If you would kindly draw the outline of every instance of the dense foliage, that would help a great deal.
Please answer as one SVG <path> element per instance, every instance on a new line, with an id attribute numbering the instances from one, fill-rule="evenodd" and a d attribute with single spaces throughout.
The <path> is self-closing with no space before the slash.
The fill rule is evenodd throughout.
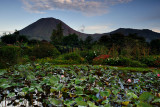
<path id="1" fill-rule="evenodd" d="M 0 52 L 1 56 L 0 63 L 0 68 L 5 68 L 9 66 L 9 65 L 13 65 L 17 63 L 21 64 L 24 63 L 37 60 L 41 62 L 42 61 L 46 61 L 46 63 L 49 58 L 49 61 L 55 64 L 98 64 L 120 66 L 144 67 L 160 67 L 160 55 L 159 51 L 160 47 L 159 43 L 160 39 L 154 40 L 153 39 L 150 43 L 145 41 L 144 37 L 140 37 L 135 34 L 130 34 L 127 36 L 121 35 L 123 34 L 118 33 L 107 35 L 102 36 L 98 41 L 94 41 L 92 37 L 90 36 L 86 37 L 83 41 L 80 37 L 79 39 L 77 34 L 70 34 L 67 36 L 63 36 L 63 30 L 61 23 L 57 25 L 57 29 L 53 29 L 53 33 L 51 36 L 51 42 L 50 42 L 43 40 L 42 41 L 36 40 L 31 40 L 25 39 L 26 37 L 18 34 L 20 33 L 17 30 L 14 34 L 5 35 L 1 38 L 2 42 L 0 44 Z M 10 48 L 19 48 L 20 51 L 15 51 L 11 52 Z M 102 56 L 100 55 L 108 55 L 111 57 L 107 58 L 98 58 Z M 6 51 L 2 50 L 7 47 Z M 17 54 L 14 56 L 13 58 L 13 54 Z M 45 58 L 44 60 L 42 59 Z"/>
<path id="2" fill-rule="evenodd" d="M 48 63 L 42 64 L 29 64 L 12 67 L 5 70 L 0 70 L 0 103 L 1 105 L 28 106 L 44 106 L 42 107 L 50 106 L 83 106 L 88 107 L 86 106 L 97 107 L 99 106 L 104 107 L 108 107 L 112 106 L 116 107 L 127 106 L 150 107 L 154 106 L 156 107 L 160 106 L 160 74 L 157 72 L 131 72 L 119 71 L 110 69 L 106 66 L 102 67 L 98 66 L 77 66 L 59 67 Z"/>
<path id="3" fill-rule="evenodd" d="M 12 65 L 17 63 L 19 56 L 20 58 L 21 52 L 21 51 L 19 47 L 13 46 L 4 46 L 0 48 L 0 68 L 4 68 Z"/>
<path id="4" fill-rule="evenodd" d="M 28 40 L 26 36 L 22 35 L 19 34 L 19 31 L 16 31 L 12 34 L 7 34 L 9 35 L 5 34 L 5 35 L 1 37 L 1 41 L 4 43 L 9 44 L 15 44 L 17 42 L 28 42 Z"/>

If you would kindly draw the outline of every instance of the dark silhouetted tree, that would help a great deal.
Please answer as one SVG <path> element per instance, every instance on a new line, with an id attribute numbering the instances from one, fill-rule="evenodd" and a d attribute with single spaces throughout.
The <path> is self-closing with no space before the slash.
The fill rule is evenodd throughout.
<path id="1" fill-rule="evenodd" d="M 63 40 L 63 45 L 74 46 L 78 46 L 79 44 L 79 42 L 78 35 L 74 34 L 70 34 L 70 35 L 64 37 Z"/>
<path id="2" fill-rule="evenodd" d="M 62 43 L 63 38 L 63 34 L 62 23 L 61 23 L 57 24 L 56 29 L 55 30 L 54 28 L 52 34 L 50 38 L 53 43 L 53 44 L 58 45 Z"/>
<path id="3" fill-rule="evenodd" d="M 85 40 L 84 42 L 85 46 L 87 49 L 91 49 L 92 45 L 93 38 L 90 36 L 88 36 Z"/>
<path id="4" fill-rule="evenodd" d="M 160 54 L 160 39 L 154 39 L 156 40 L 152 40 L 150 43 L 150 45 L 152 52 L 152 53 L 156 54 Z"/>

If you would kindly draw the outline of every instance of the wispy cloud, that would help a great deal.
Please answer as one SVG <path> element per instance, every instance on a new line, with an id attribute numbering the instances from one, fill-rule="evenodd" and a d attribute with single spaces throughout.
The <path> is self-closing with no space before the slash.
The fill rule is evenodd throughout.
<path id="1" fill-rule="evenodd" d="M 93 31 L 97 33 L 105 33 L 111 30 L 111 28 L 107 25 L 94 25 L 92 26 L 85 26 L 84 32 L 88 33 L 92 33 Z"/>
<path id="2" fill-rule="evenodd" d="M 68 10 L 81 12 L 87 15 L 91 15 L 104 14 L 108 12 L 108 8 L 113 5 L 122 3 L 126 3 L 131 1 L 133 0 L 20 0 L 22 1 L 24 5 L 24 9 L 30 12 L 35 13 L 43 13 L 47 10 Z"/>
<path id="3" fill-rule="evenodd" d="M 156 28 L 151 29 L 156 32 L 160 33 L 160 29 Z"/>

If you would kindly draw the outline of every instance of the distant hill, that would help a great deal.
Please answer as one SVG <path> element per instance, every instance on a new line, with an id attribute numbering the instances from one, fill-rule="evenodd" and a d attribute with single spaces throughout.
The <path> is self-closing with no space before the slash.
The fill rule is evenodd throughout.
<path id="1" fill-rule="evenodd" d="M 131 34 L 135 34 L 136 32 L 136 34 L 145 38 L 146 38 L 147 41 L 151 41 L 149 40 L 160 38 L 160 33 L 157 33 L 147 29 L 141 30 L 137 29 L 121 28 L 114 31 L 108 33 L 98 34 L 87 34 L 79 32 L 73 29 L 63 22 L 61 20 L 53 18 L 42 18 L 26 27 L 24 29 L 20 30 L 20 34 L 25 35 L 30 39 L 45 40 L 50 41 L 50 37 L 52 33 L 53 29 L 56 29 L 57 24 L 62 23 L 62 25 L 64 36 L 69 36 L 67 35 L 72 34 L 74 33 L 78 35 L 78 36 L 84 40 L 87 36 L 92 36 L 93 38 L 93 40 L 97 40 L 102 36 L 107 34 L 108 35 L 115 33 L 121 33 L 125 35 Z"/>
<path id="2" fill-rule="evenodd" d="M 154 39 L 158 39 L 159 38 L 160 40 L 160 33 L 158 33 L 148 29 L 141 29 L 143 30 L 138 29 L 124 28 L 120 28 L 114 31 L 110 32 L 110 34 L 119 33 L 124 34 L 126 36 L 130 34 L 137 34 L 137 35 L 145 38 L 147 40 L 145 41 L 150 41 Z"/>

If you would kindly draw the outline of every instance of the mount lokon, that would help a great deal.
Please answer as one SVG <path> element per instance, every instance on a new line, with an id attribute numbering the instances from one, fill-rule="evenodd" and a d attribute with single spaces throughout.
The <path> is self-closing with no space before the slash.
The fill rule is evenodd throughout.
<path id="1" fill-rule="evenodd" d="M 94 40 L 98 40 L 101 36 L 105 35 L 109 35 L 115 33 L 120 33 L 126 36 L 129 34 L 138 34 L 136 35 L 144 37 L 147 41 L 150 41 L 154 39 L 159 39 L 160 37 L 160 33 L 153 32 L 152 30 L 145 29 L 139 30 L 141 29 L 137 29 L 121 28 L 116 30 L 108 33 L 98 34 L 87 34 L 79 32 L 73 29 L 63 22 L 61 20 L 53 18 L 42 18 L 26 27 L 18 32 L 20 32 L 20 34 L 25 35 L 30 39 L 43 40 L 45 40 L 50 41 L 50 37 L 52 34 L 53 29 L 56 29 L 57 24 L 61 23 L 62 24 L 63 34 L 65 36 L 69 36 L 67 35 L 72 34 L 74 33 L 78 35 L 80 39 L 81 38 L 83 41 L 87 36 L 91 36 L 93 39 Z"/>
<path id="2" fill-rule="evenodd" d="M 83 40 L 88 36 L 93 36 L 93 38 L 97 38 L 94 36 L 98 36 L 96 35 L 85 34 L 77 31 L 73 29 L 63 22 L 61 20 L 53 18 L 42 18 L 26 27 L 24 29 L 20 30 L 20 34 L 25 35 L 30 39 L 43 40 L 51 41 L 50 40 L 50 36 L 52 35 L 53 29 L 56 29 L 57 24 L 61 23 L 62 24 L 63 34 L 65 36 L 69 36 L 67 35 L 72 34 L 74 33 L 78 35 L 80 39 L 81 37 Z"/>

